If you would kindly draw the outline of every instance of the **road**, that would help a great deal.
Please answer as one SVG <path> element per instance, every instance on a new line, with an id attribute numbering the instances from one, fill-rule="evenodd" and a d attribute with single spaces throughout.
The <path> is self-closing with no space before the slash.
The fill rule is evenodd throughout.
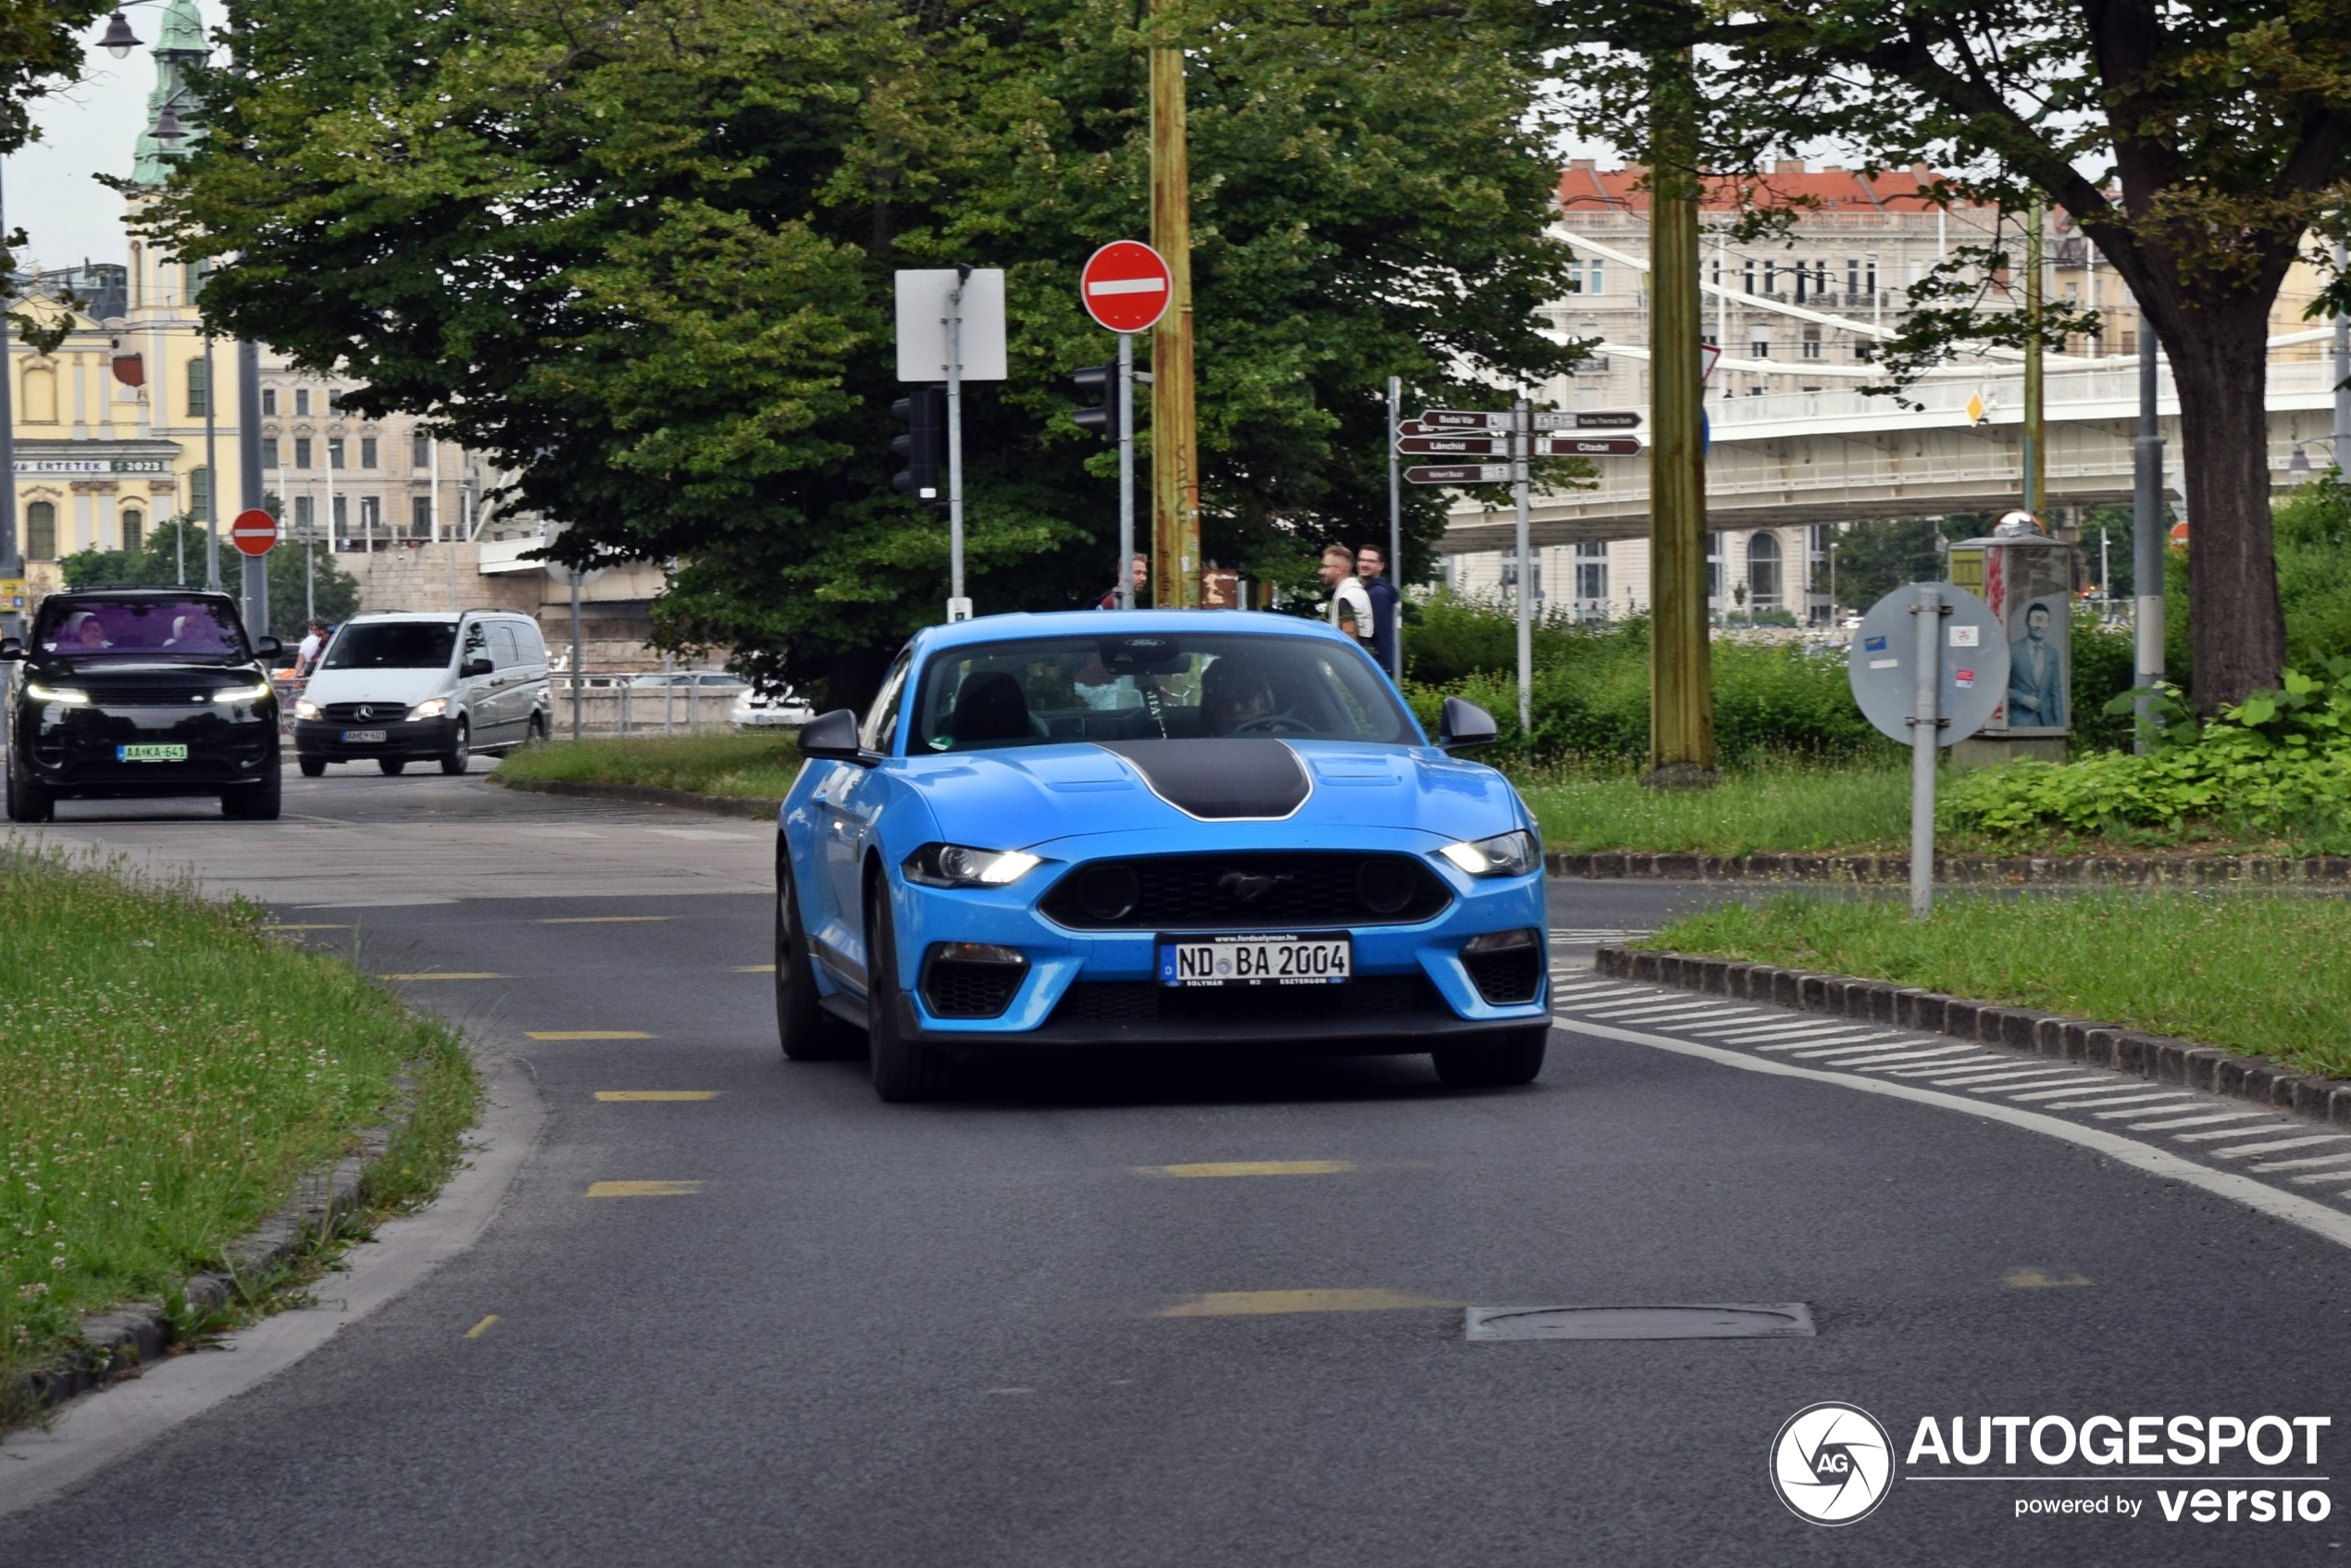
<path id="1" fill-rule="evenodd" d="M 385 974 L 485 976 L 395 982 L 528 1068 L 545 1126 L 480 1242 L 290 1369 L 139 1448 L 74 1491 L 0 1520 L 0 1562 L 15 1567 L 510 1564 L 1148 1565 L 2292 1563 L 2342 1561 L 2346 1523 L 2165 1524 L 2146 1483 L 2023 1479 L 1894 1486 L 1876 1513 L 1838 1530 L 1805 1523 L 1774 1498 L 1765 1457 L 1783 1421 L 1819 1400 L 1871 1411 L 1905 1451 L 1922 1415 L 2332 1414 L 2341 1429 L 2351 1232 L 2325 1234 L 2333 1188 L 2249 1174 L 2245 1157 L 2079 1109 L 2133 1083 L 2075 1070 L 2041 1101 L 1830 1054 L 1798 1064 L 1789 1040 L 1839 1042 L 1835 1024 L 1593 981 L 1587 942 L 1731 890 L 1602 882 L 1555 887 L 1564 1022 L 1542 1079 L 1525 1091 L 1446 1092 L 1419 1059 L 1302 1064 L 1149 1060 L 997 1070 L 962 1104 L 884 1107 L 852 1064 L 786 1064 L 772 1035 L 764 826 L 507 794 L 479 780 L 344 775 L 289 783 L 286 824 L 68 804 L 52 840 L 196 865 L 211 885 L 269 899 L 280 922 Z M 1807 1302 L 1815 1338 L 1466 1343 L 1464 1304 Z M 2135 1497 L 2141 1515 L 2016 1516 L 2021 1499 Z M 1882 1031 L 1887 1059 L 1951 1044 Z M 2245 1106 L 2192 1096 L 2182 1109 L 2229 1115 Z M 2121 1157 L 2101 1137 L 2181 1164 Z"/>

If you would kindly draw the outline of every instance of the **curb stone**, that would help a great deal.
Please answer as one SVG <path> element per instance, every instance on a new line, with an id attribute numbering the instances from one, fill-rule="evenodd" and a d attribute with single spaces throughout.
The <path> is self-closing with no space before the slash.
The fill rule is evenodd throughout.
<path id="1" fill-rule="evenodd" d="M 2046 884 L 2194 887 L 2340 887 L 2351 884 L 2351 857 L 2329 855 L 2304 858 L 2204 855 L 2198 856 L 1937 857 L 1935 876 L 1938 882 L 1995 885 Z M 1551 875 L 1590 879 L 1802 882 L 1905 884 L 1910 873 L 1907 854 L 1828 854 L 1769 852 L 1730 856 L 1680 852 L 1602 852 L 1546 854 L 1546 868 Z"/>
<path id="2" fill-rule="evenodd" d="M 582 781 L 506 778 L 492 771 L 488 781 L 510 790 L 566 797 L 666 806 L 716 815 L 774 819 L 781 808 L 781 800 L 713 795 L 661 787 L 622 785 Z"/>
<path id="3" fill-rule="evenodd" d="M 1598 949 L 1594 969 L 1607 976 L 1941 1034 L 2039 1056 L 2131 1073 L 2158 1083 L 2208 1091 L 2351 1128 L 2351 1083 L 2307 1074 L 2268 1060 L 2101 1023 L 1957 998 L 1880 981 L 1778 968 L 1771 965 L 1611 944 Z"/>

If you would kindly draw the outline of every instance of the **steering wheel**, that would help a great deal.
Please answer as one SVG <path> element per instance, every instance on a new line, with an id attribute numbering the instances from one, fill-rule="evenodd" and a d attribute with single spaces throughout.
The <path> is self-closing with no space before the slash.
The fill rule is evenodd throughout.
<path id="1" fill-rule="evenodd" d="M 1276 713 L 1259 716 L 1238 725 L 1225 733 L 1230 737 L 1240 737 L 1255 735 L 1277 735 L 1285 733 L 1312 734 L 1313 727 L 1309 723 L 1288 713 Z"/>

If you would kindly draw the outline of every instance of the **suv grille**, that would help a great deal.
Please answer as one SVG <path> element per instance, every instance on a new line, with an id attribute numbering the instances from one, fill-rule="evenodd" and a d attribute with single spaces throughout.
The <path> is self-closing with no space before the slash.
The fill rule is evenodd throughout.
<path id="1" fill-rule="evenodd" d="M 1359 976 L 1343 984 L 1328 986 L 1200 988 L 1173 988 L 1151 981 L 1076 981 L 1051 1014 L 1051 1023 L 1084 1023 L 1174 1020 L 1255 1022 L 1280 1018 L 1403 1015 L 1429 1013 L 1451 1014 L 1424 973 Z"/>
<path id="2" fill-rule="evenodd" d="M 1451 892 L 1431 869 L 1408 854 L 1352 852 L 1240 852 L 1101 861 L 1073 867 L 1046 895 L 1039 906 L 1053 921 L 1073 929 L 1260 930 L 1412 924 L 1429 919 L 1451 902 Z"/>

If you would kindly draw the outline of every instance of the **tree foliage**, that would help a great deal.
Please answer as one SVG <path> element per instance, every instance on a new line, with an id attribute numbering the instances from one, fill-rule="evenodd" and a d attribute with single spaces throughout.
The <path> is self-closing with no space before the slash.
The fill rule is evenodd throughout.
<path id="1" fill-rule="evenodd" d="M 1354 536 L 1385 512 L 1382 382 L 1391 373 L 1440 398 L 1479 374 L 1525 380 L 1565 369 L 1575 351 L 1535 327 L 1534 307 L 1563 291 L 1565 249 L 1544 233 L 1553 171 L 1533 108 L 1543 38 L 1531 0 L 1269 0 L 1199 16 L 1164 8 L 1149 37 L 1133 5 L 1075 0 L 902 5 L 884 0 L 464 0 L 423 9 L 385 0 L 242 1 L 230 8 L 235 63 L 207 74 L 208 133 L 154 211 L 152 229 L 184 254 L 219 256 L 203 303 L 223 325 L 367 384 L 349 400 L 366 412 L 410 411 L 516 472 L 513 502 L 566 523 L 560 557 L 672 562 L 657 624 L 675 646 L 731 645 L 747 669 L 859 688 L 899 637 L 936 616 L 947 573 L 944 523 L 890 492 L 891 270 L 963 262 L 1007 269 L 1010 379 L 966 397 L 967 572 L 982 610 L 1089 604 L 1111 579 L 1116 511 L 1111 454 L 1070 421 L 1064 378 L 1113 346 L 1078 309 L 1076 272 L 1098 243 L 1148 231 L 1145 44 L 1163 35 L 1188 46 L 1205 554 L 1277 578 L 1329 532 Z M 1412 498 L 1407 566 L 1422 566 L 1443 520 L 1436 496 Z"/>
<path id="2" fill-rule="evenodd" d="M 59 568 L 69 588 L 202 585 L 205 570 L 205 535 L 201 521 L 174 520 L 154 528 L 135 550 L 106 551 L 92 547 L 64 557 Z M 306 594 L 301 547 L 283 543 L 269 557 L 270 628 L 290 643 L 301 634 L 308 604 L 315 602 L 317 616 L 338 623 L 359 610 L 359 586 L 356 578 L 338 566 L 330 552 L 317 554 L 315 580 Z M 223 541 L 221 553 L 223 578 L 233 593 L 243 557 Z"/>

